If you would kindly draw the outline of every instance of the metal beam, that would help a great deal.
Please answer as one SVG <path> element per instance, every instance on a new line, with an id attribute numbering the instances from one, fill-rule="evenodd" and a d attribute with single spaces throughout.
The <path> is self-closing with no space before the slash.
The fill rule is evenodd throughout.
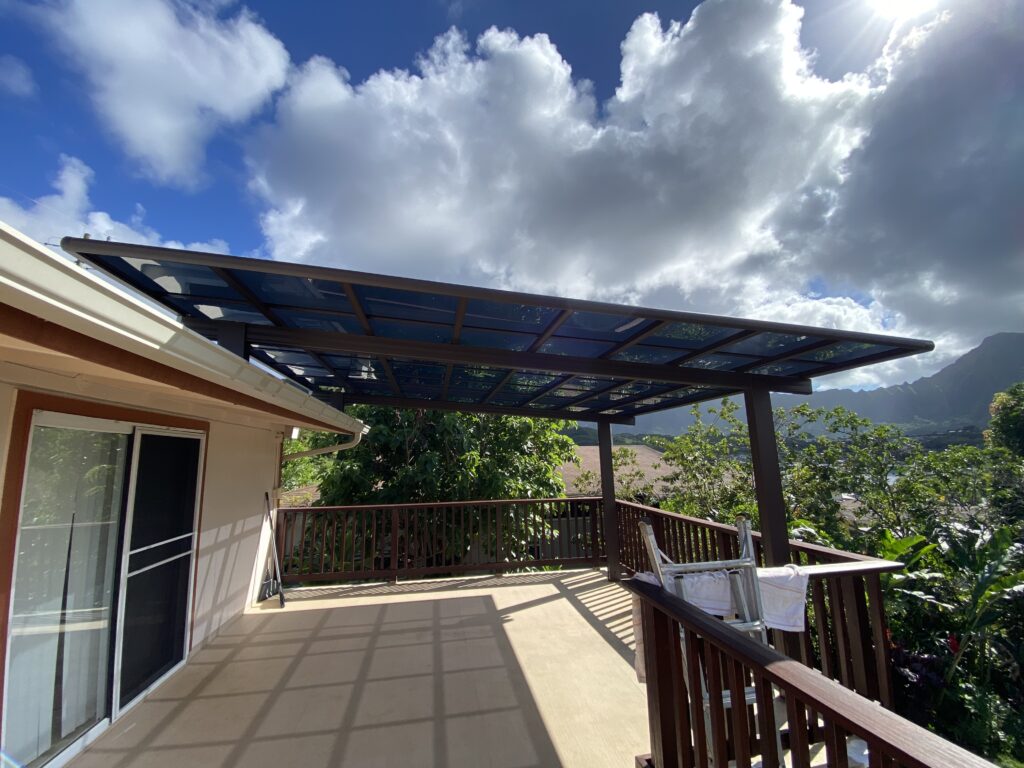
<path id="1" fill-rule="evenodd" d="M 271 322 L 276 325 L 284 325 L 279 314 L 268 305 L 243 282 L 236 277 L 229 269 L 216 267 L 211 270 Z M 310 356 L 324 369 L 335 376 L 340 376 L 339 372 L 318 354 L 310 352 Z M 290 376 L 303 384 L 308 386 L 307 382 L 296 376 L 289 370 L 281 370 L 286 367 L 271 359 L 270 365 L 276 370 Z M 243 339 L 245 323 L 237 323 L 243 327 Z M 248 350 L 243 356 L 248 360 Z"/>
<path id="2" fill-rule="evenodd" d="M 249 343 L 281 346 L 325 353 L 364 354 L 403 359 L 482 366 L 560 374 L 569 373 L 623 379 L 642 379 L 682 385 L 708 386 L 743 389 L 757 388 L 796 394 L 811 394 L 811 380 L 798 377 L 785 377 L 605 360 L 531 352 L 521 352 L 352 334 L 251 325 L 248 329 Z M 216 321 L 199 321 L 186 318 L 185 325 L 210 336 L 216 334 Z"/>
<path id="3" fill-rule="evenodd" d="M 786 361 L 804 354 L 835 344 L 836 342 L 831 339 L 825 339 L 809 344 L 807 344 L 799 348 L 757 360 L 734 369 L 738 371 L 743 372 L 766 365 L 778 362 Z"/>
<path id="4" fill-rule="evenodd" d="M 619 352 L 654 334 L 665 326 L 668 322 L 659 320 L 654 322 L 644 329 L 617 344 L 611 349 L 599 356 L 600 359 L 609 359 Z M 527 401 L 524 405 L 530 405 L 550 393 L 567 385 L 577 378 L 577 375 L 568 375 L 555 382 Z M 617 384 L 612 387 L 603 389 L 572 400 L 565 405 L 573 405 L 621 385 Z"/>
<path id="5" fill-rule="evenodd" d="M 613 466 L 611 424 L 606 420 L 602 420 L 597 423 L 603 507 L 603 523 L 608 575 L 609 580 L 616 581 L 621 579 L 620 560 L 620 549 Z"/>
<path id="6" fill-rule="evenodd" d="M 217 337 L 218 345 L 238 356 L 248 360 L 250 356 L 250 350 L 247 340 L 247 325 L 243 323 L 226 321 L 218 328 Z"/>
<path id="7" fill-rule="evenodd" d="M 468 302 L 464 297 L 458 302 L 452 334 L 451 344 L 456 346 L 459 342 Z M 447 400 L 451 377 L 453 372 L 453 364 L 448 362 L 445 372 L 443 380 L 441 396 L 441 400 Z"/>
<path id="8" fill-rule="evenodd" d="M 778 566 L 790 564 L 790 557 L 787 514 L 782 489 L 780 469 L 770 394 L 766 389 L 755 389 L 744 392 L 756 493 L 765 561 L 767 566 Z"/>
<path id="9" fill-rule="evenodd" d="M 476 403 L 469 403 L 376 395 L 361 394 L 356 392 L 347 393 L 343 396 L 346 404 L 360 403 L 410 409 L 457 411 L 467 413 L 485 413 L 580 421 L 593 421 L 596 417 L 557 409 L 532 409 L 520 407 L 492 405 L 486 402 Z M 599 420 L 617 424 L 632 425 L 636 422 L 632 416 L 610 417 L 603 417 Z"/>
<path id="10" fill-rule="evenodd" d="M 373 337 L 374 333 L 372 326 L 352 285 L 345 282 L 342 287 L 366 336 Z M 395 396 L 402 396 L 402 392 L 388 359 L 383 355 L 377 355 L 377 359 Z"/>
<path id="11" fill-rule="evenodd" d="M 93 255 L 153 259 L 171 262 L 325 280 L 340 283 L 426 292 L 433 294 L 564 309 L 612 314 L 627 317 L 641 316 L 672 322 L 694 323 L 796 335 L 814 335 L 830 338 L 903 347 L 911 354 L 935 349 L 932 342 L 922 340 L 790 324 L 680 311 L 646 308 L 585 300 L 564 298 L 361 272 L 310 265 L 115 242 L 66 237 L 61 239 L 61 248 L 69 253 L 103 268 Z"/>
<path id="12" fill-rule="evenodd" d="M 572 310 L 563 310 L 548 326 L 545 330 L 528 348 L 527 352 L 533 353 L 540 349 L 572 314 Z M 513 376 L 516 371 L 511 371 L 494 386 L 484 399 L 484 402 L 488 402 L 494 398 L 504 387 Z M 530 399 L 525 405 L 532 403 L 541 396 L 538 396 Z"/>
<path id="13" fill-rule="evenodd" d="M 756 334 L 756 331 L 747 329 L 731 335 L 719 341 L 706 346 L 700 349 L 693 350 L 668 362 L 672 365 L 680 365 L 691 360 L 714 352 L 750 337 Z"/>

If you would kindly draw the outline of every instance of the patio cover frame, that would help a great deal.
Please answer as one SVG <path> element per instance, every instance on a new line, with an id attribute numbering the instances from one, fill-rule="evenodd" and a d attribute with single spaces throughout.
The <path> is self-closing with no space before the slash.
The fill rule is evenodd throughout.
<path id="1" fill-rule="evenodd" d="M 180 315 L 184 324 L 243 357 L 256 359 L 335 406 L 362 403 L 403 408 L 440 409 L 597 422 L 609 577 L 618 578 L 618 541 L 612 461 L 611 423 L 633 424 L 636 416 L 732 395 L 744 395 L 766 560 L 770 564 L 789 563 L 788 537 L 770 396 L 771 392 L 811 394 L 811 378 L 927 351 L 934 347 L 931 341 L 520 293 L 308 265 L 79 238 L 64 237 L 61 248 Z M 324 300 L 322 305 L 293 306 L 270 300 L 263 286 L 275 280 L 306 286 Z M 489 377 L 488 388 L 473 393 L 474 401 L 452 397 L 453 374 L 475 370 Z M 370 392 L 336 362 L 367 361 L 383 373 Z M 166 288 L 180 283 L 173 270 L 206 276 L 205 285 L 215 285 L 220 299 L 195 292 L 186 281 L 177 292 Z M 504 387 L 521 376 L 542 382 L 511 405 L 498 400 Z M 531 334 L 511 331 L 501 312 L 545 318 Z M 445 301 L 447 323 L 424 319 L 424 308 L 432 301 Z M 398 317 L 376 316 L 366 297 L 401 308 Z M 433 367 L 432 391 L 402 373 Z M 699 344 L 685 336 L 681 346 L 670 330 L 694 328 L 710 340 Z M 331 328 L 300 327 L 291 317 L 311 313 Z M 294 359 L 312 360 L 305 368 L 284 363 L 271 353 L 292 350 Z M 170 270 L 171 279 L 158 283 L 143 273 L 150 266 Z M 581 329 L 569 330 L 580 317 L 605 323 L 604 330 Z M 202 302 L 220 302 L 224 317 L 235 315 L 248 321 L 218 319 Z M 470 327 L 481 315 L 471 307 L 498 307 L 481 327 Z M 469 342 L 469 332 L 498 340 L 497 344 Z M 517 348 L 507 349 L 507 338 L 527 340 Z M 389 334 L 378 332 L 385 321 L 393 326 Z M 574 387 L 587 386 L 575 396 L 565 394 Z M 429 395 L 407 396 L 404 387 Z M 326 285 L 333 287 L 327 296 L 315 287 Z M 443 366 L 443 382 L 435 377 Z"/>

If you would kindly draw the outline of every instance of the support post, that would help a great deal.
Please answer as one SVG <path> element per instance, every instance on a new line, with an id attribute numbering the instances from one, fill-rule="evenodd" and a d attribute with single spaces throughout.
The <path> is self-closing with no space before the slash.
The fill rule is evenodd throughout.
<path id="1" fill-rule="evenodd" d="M 609 580 L 619 580 L 621 576 L 620 563 L 620 550 L 612 455 L 612 445 L 611 424 L 605 420 L 597 423 L 603 506 L 603 514 L 605 547 Z"/>
<path id="2" fill-rule="evenodd" d="M 217 341 L 219 346 L 244 359 L 249 360 L 249 350 L 247 336 L 247 327 L 245 323 L 225 321 L 217 326 Z"/>
<path id="3" fill-rule="evenodd" d="M 751 450 L 756 495 L 760 519 L 761 534 L 766 566 L 777 566 L 790 564 L 790 557 L 787 516 L 782 490 L 781 476 L 770 395 L 769 391 L 761 389 L 745 390 L 744 395 Z"/>

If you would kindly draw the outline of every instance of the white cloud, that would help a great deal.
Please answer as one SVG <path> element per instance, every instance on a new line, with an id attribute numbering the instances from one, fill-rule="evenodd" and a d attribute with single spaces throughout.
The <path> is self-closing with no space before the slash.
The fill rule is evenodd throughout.
<path id="1" fill-rule="evenodd" d="M 262 223 L 272 256 L 354 268 L 709 311 L 935 338 L 944 346 L 937 354 L 869 369 L 845 380 L 863 385 L 918 375 L 995 331 L 1018 329 L 1024 321 L 1024 267 L 1019 224 L 1024 166 L 1020 101 L 1024 53 L 1000 13 L 1012 14 L 1011 2 L 952 3 L 937 23 L 898 27 L 881 59 L 866 71 L 833 82 L 814 75 L 812 56 L 800 48 L 801 10 L 787 0 L 706 0 L 685 24 L 640 16 L 622 43 L 622 81 L 614 97 L 600 105 L 546 36 L 489 29 L 472 46 L 454 29 L 439 38 L 414 71 L 382 71 L 357 84 L 333 61 L 317 57 L 293 72 L 272 118 L 246 145 L 253 190 L 267 203 Z"/>
<path id="2" fill-rule="evenodd" d="M 54 193 L 33 199 L 26 206 L 6 197 L 0 197 L 0 220 L 41 243 L 46 243 L 59 252 L 59 241 L 64 235 L 82 236 L 86 233 L 97 240 L 111 240 L 177 248 L 227 253 L 230 249 L 225 241 L 218 239 L 202 242 L 183 243 L 175 240 L 164 240 L 157 231 L 144 222 L 145 210 L 139 205 L 128 222 L 120 221 L 104 211 L 95 210 L 89 198 L 89 189 L 94 177 L 93 170 L 79 159 L 71 156 L 62 156 L 60 168 L 53 182 Z"/>
<path id="3" fill-rule="evenodd" d="M 182 0 L 56 0 L 35 10 L 88 79 L 90 96 L 97 113 L 127 151 L 156 180 L 188 188 L 199 184 L 205 143 L 220 128 L 249 119 L 285 81 L 290 59 L 283 45 L 245 8 L 228 18 L 219 17 L 216 3 L 190 4 Z"/>
<path id="4" fill-rule="evenodd" d="M 19 97 L 30 97 L 36 93 L 37 87 L 31 69 L 20 59 L 12 55 L 0 55 L 0 91 Z"/>

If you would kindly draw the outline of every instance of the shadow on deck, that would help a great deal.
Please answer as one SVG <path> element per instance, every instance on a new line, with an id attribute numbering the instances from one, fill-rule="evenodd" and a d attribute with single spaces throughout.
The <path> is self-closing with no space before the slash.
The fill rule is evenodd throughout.
<path id="1" fill-rule="evenodd" d="M 72 766 L 350 766 L 626 766 L 649 746 L 645 689 L 635 681 L 632 668 L 633 643 L 629 595 L 596 569 L 378 584 L 292 589 L 284 611 L 272 600 L 231 622 L 180 671 L 100 737 Z"/>

